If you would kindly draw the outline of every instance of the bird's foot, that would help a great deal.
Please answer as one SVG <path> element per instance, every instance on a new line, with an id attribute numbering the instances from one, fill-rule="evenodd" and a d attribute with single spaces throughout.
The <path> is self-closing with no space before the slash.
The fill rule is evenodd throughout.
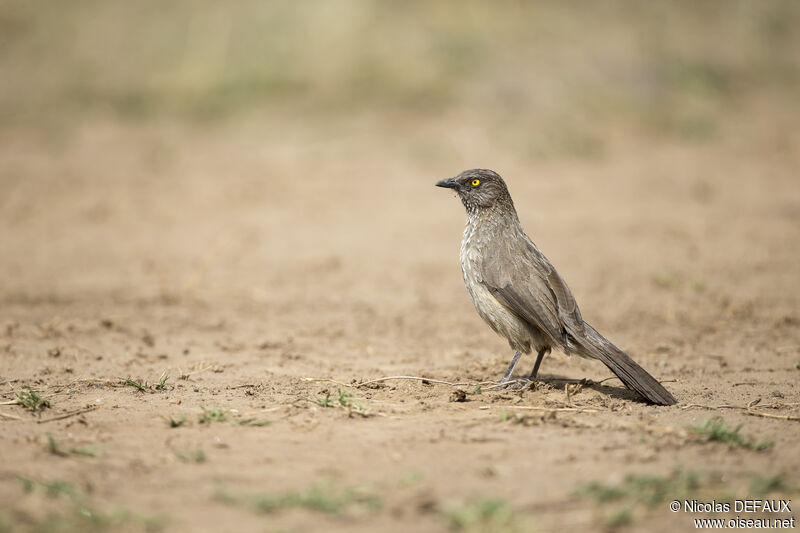
<path id="1" fill-rule="evenodd" d="M 491 388 L 497 390 L 503 389 L 508 390 L 520 391 L 525 390 L 531 386 L 534 382 L 527 378 L 506 379 L 504 378 L 496 385 Z"/>

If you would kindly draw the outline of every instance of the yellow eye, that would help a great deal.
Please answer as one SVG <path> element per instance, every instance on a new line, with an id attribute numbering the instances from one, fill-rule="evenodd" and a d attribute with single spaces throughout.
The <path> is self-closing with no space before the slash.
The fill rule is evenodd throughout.
<path id="1" fill-rule="evenodd" d="M 476 187 L 480 184 L 480 180 L 478 179 L 473 179 L 471 183 L 472 185 L 472 186 Z"/>

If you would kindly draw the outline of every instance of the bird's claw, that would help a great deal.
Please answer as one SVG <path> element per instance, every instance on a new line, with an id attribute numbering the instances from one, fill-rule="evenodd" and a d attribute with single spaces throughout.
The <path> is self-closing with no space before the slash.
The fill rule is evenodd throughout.
<path id="1" fill-rule="evenodd" d="M 497 390 L 500 389 L 519 391 L 525 390 L 531 386 L 535 382 L 527 378 L 518 378 L 516 379 L 502 380 L 495 386 L 492 388 Z"/>

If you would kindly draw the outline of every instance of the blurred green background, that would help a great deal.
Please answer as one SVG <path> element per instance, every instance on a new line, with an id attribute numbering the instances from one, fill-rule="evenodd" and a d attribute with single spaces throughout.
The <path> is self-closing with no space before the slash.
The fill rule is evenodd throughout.
<path id="1" fill-rule="evenodd" d="M 469 167 L 491 167 L 508 179 L 525 225 L 577 289 L 603 277 L 577 258 L 602 253 L 621 231 L 626 245 L 614 251 L 615 269 L 636 256 L 642 271 L 678 271 L 691 264 L 696 279 L 713 279 L 726 270 L 733 256 L 756 262 L 785 256 L 783 243 L 756 253 L 751 243 L 763 241 L 765 214 L 774 214 L 780 224 L 795 224 L 792 185 L 800 160 L 800 3 L 792 0 L 638 2 L 322 1 L 71 1 L 5 0 L 0 4 L 0 179 L 5 187 L 0 203 L 11 230 L 0 236 L 0 245 L 17 251 L 5 259 L 9 290 L 40 290 L 40 278 L 59 281 L 58 292 L 125 286 L 137 275 L 164 286 L 181 286 L 185 277 L 209 283 L 214 274 L 186 275 L 215 264 L 223 293 L 236 283 L 248 287 L 262 284 L 264 267 L 275 277 L 286 267 L 288 280 L 301 276 L 291 261 L 351 260 L 343 269 L 375 296 L 366 271 L 373 262 L 375 286 L 387 282 L 383 258 L 395 265 L 454 258 L 462 216 L 431 184 Z M 579 245 L 573 239 L 588 226 L 597 238 Z M 781 243 L 791 241 L 791 233 L 771 230 Z M 409 283 L 400 270 L 397 283 Z"/>
<path id="2" fill-rule="evenodd" d="M 797 1 L 569 2 L 494 2 L 250 1 L 57 1 L 5 0 L 0 5 L 0 128 L 28 125 L 37 128 L 65 126 L 99 116 L 135 121 L 162 119 L 209 123 L 257 117 L 266 120 L 278 111 L 283 120 L 303 120 L 372 112 L 391 122 L 406 117 L 422 120 L 448 113 L 490 112 L 489 125 L 533 127 L 519 147 L 536 156 L 566 155 L 594 156 L 603 152 L 610 122 L 617 129 L 697 141 L 723 134 L 730 114 L 745 113 L 748 106 L 764 100 L 780 101 L 796 112 L 800 50 L 800 5 Z"/>

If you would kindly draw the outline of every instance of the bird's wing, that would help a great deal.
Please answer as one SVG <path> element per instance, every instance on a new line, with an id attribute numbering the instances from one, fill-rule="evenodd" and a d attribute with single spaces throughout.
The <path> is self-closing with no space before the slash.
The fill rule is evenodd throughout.
<path id="1" fill-rule="evenodd" d="M 563 279 L 530 240 L 526 239 L 516 239 L 517 244 L 508 249 L 487 254 L 482 264 L 481 275 L 483 281 L 498 301 L 550 337 L 555 344 L 565 347 L 567 343 L 567 334 L 575 336 L 583 333 L 584 327 L 582 318 L 574 297 Z"/>

